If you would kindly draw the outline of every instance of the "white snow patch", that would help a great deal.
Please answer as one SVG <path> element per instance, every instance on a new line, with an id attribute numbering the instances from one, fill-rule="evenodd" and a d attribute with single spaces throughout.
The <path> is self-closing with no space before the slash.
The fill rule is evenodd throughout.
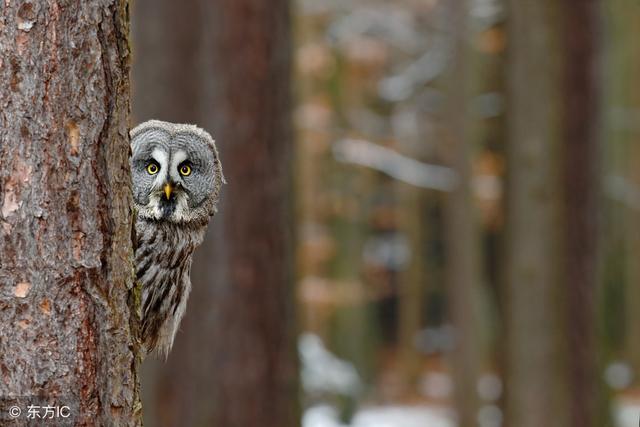
<path id="1" fill-rule="evenodd" d="M 614 422 L 617 427 L 638 427 L 639 422 L 640 418 L 640 404 L 636 402 L 626 402 L 622 399 L 614 400 Z"/>
<path id="2" fill-rule="evenodd" d="M 327 405 L 320 405 L 311 407 L 305 411 L 303 418 L 303 427 L 426 427 L 454 427 L 455 425 L 447 411 L 433 407 L 421 406 L 385 406 L 364 408 L 356 413 L 351 424 L 346 425 L 339 422 L 335 409 Z"/>
<path id="3" fill-rule="evenodd" d="M 323 393 L 321 392 L 340 394 L 353 396 L 357 395 L 361 388 L 361 382 L 358 374 L 354 366 L 346 361 L 340 359 L 327 350 L 320 337 L 311 333 L 304 333 L 299 337 L 298 344 L 299 353 L 302 365 L 301 376 L 304 390 L 308 393 Z"/>

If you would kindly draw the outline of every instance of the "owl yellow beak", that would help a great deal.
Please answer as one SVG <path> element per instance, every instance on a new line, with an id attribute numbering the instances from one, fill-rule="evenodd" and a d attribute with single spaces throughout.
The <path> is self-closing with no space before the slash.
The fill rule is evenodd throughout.
<path id="1" fill-rule="evenodd" d="M 173 191 L 173 187 L 170 183 L 166 183 L 164 187 L 164 193 L 166 197 L 167 200 L 169 200 L 172 192 Z"/>

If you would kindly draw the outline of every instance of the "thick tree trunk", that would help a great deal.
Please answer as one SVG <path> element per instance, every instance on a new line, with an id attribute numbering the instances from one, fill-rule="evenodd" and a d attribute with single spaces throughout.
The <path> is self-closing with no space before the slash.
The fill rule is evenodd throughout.
<path id="1" fill-rule="evenodd" d="M 598 410 L 599 406 L 595 295 L 598 278 L 597 223 L 598 203 L 597 161 L 599 134 L 597 68 L 598 2 L 515 1 L 511 3 L 510 24 L 509 90 L 510 94 L 508 163 L 509 169 L 505 272 L 508 289 L 508 339 L 507 426 L 585 426 L 604 425 Z"/>
<path id="2" fill-rule="evenodd" d="M 70 420 L 75 425 L 109 425 L 132 426 L 140 424 L 137 373 L 136 322 L 132 314 L 136 302 L 133 281 L 128 143 L 129 87 L 128 6 L 125 0 L 113 1 L 32 2 L 26 1 L 5 2 L 0 11 L 3 23 L 0 32 L 0 102 L 3 108 L 0 117 L 0 323 L 4 326 L 0 335 L 0 419 L 7 417 L 6 407 L 17 403 L 23 412 L 18 425 L 26 424 L 26 404 L 68 406 L 70 418 L 54 420 L 53 424 L 62 425 Z"/>
<path id="3" fill-rule="evenodd" d="M 510 106 L 508 121 L 509 126 L 506 251 L 505 271 L 507 300 L 508 362 L 507 373 L 507 423 L 508 427 L 561 426 L 567 425 L 559 363 L 562 352 L 559 347 L 561 324 L 559 313 L 562 309 L 557 303 L 561 295 L 559 290 L 561 261 L 560 232 L 561 196 L 557 190 L 560 184 L 561 106 L 558 96 L 560 89 L 559 23 L 556 2 L 535 0 L 524 2 L 513 0 L 511 4 L 509 27 L 511 52 L 509 56 L 508 83 Z"/>
<path id="4" fill-rule="evenodd" d="M 209 368 L 215 381 L 212 385 L 212 425 L 239 427 L 258 425 L 265 427 L 289 427 L 299 425 L 293 286 L 292 236 L 292 133 L 290 127 L 290 64 L 291 50 L 289 4 L 288 0 L 276 0 L 266 3 L 260 0 L 223 0 L 212 4 L 211 40 L 213 97 L 211 114 L 215 117 L 214 133 L 220 141 L 227 180 L 221 218 L 222 232 L 218 239 L 225 242 L 224 248 L 217 244 L 216 256 L 224 267 L 216 271 L 209 284 L 213 294 L 211 312 L 213 329 L 204 339 L 210 339 L 214 346 Z"/>
<path id="5" fill-rule="evenodd" d="M 228 184 L 223 189 L 219 212 L 213 219 L 205 243 L 195 253 L 192 273 L 193 289 L 186 314 L 167 364 L 145 361 L 145 378 L 154 387 L 146 391 L 145 400 L 150 406 L 145 415 L 150 423 L 164 426 L 191 425 L 290 427 L 299 424 L 295 331 L 293 311 L 291 187 L 291 139 L 289 113 L 290 91 L 290 46 L 288 1 L 282 0 L 266 3 L 255 0 L 213 1 L 191 0 L 184 2 L 139 0 L 136 4 L 135 41 L 135 115 L 139 121 L 154 117 L 174 121 L 196 122 L 211 131 L 220 149 Z M 182 36 L 175 40 L 166 30 L 175 25 Z M 158 19 L 157 25 L 147 26 L 147 11 Z"/>
<path id="6" fill-rule="evenodd" d="M 137 0 L 133 5 L 132 25 L 134 50 L 133 65 L 133 118 L 138 123 L 151 119 L 156 119 L 181 123 L 198 123 L 203 126 L 210 123 L 199 123 L 204 119 L 201 106 L 204 101 L 202 83 L 204 78 L 211 78 L 205 66 L 207 62 L 202 47 L 204 29 L 208 22 L 203 14 L 202 0 Z"/>

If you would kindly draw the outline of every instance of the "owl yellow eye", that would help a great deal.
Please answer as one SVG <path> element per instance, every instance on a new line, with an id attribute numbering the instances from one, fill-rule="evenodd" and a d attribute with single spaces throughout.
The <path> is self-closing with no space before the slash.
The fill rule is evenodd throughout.
<path id="1" fill-rule="evenodd" d="M 180 166 L 179 171 L 182 176 L 187 176 L 191 174 L 192 170 L 190 166 L 186 164 L 184 164 Z"/>
<path id="2" fill-rule="evenodd" d="M 152 175 L 156 174 L 159 170 L 159 166 L 155 163 L 154 164 L 153 162 L 148 164 L 146 169 L 149 174 Z"/>

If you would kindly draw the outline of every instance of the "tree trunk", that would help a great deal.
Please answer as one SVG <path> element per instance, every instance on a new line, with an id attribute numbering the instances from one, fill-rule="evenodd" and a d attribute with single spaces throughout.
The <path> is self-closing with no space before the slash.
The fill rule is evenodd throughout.
<path id="1" fill-rule="evenodd" d="M 598 279 L 597 222 L 599 185 L 597 181 L 599 130 L 597 70 L 597 2 L 515 1 L 511 2 L 510 27 L 511 52 L 509 68 L 509 159 L 506 248 L 505 268 L 508 298 L 508 339 L 507 426 L 586 426 L 603 425 L 599 404 L 595 295 Z"/>
<path id="2" fill-rule="evenodd" d="M 560 180 L 559 176 L 561 135 L 559 118 L 561 107 L 558 97 L 560 73 L 557 8 L 554 0 L 544 1 L 535 0 L 524 2 L 513 0 L 509 19 L 510 61 L 508 71 L 508 93 L 510 101 L 508 115 L 508 138 L 507 220 L 505 238 L 505 269 L 507 304 L 507 423 L 507 427 L 567 426 L 559 358 L 563 353 L 559 347 L 561 325 L 559 299 L 561 257 L 559 216 L 561 211 Z"/>
<path id="3" fill-rule="evenodd" d="M 207 73 L 202 43 L 203 30 L 207 22 L 203 15 L 201 0 L 184 0 L 179 2 L 170 0 L 137 0 L 133 5 L 133 12 L 132 26 L 134 51 L 133 64 L 133 118 L 138 123 L 151 119 L 156 119 L 181 123 L 199 123 L 203 118 L 201 105 L 204 100 L 201 95 L 203 78 L 211 78 Z M 166 30 L 171 26 L 171 31 Z"/>
<path id="4" fill-rule="evenodd" d="M 153 409 L 145 411 L 148 420 L 164 426 L 191 425 L 290 427 L 299 424 L 293 288 L 291 189 L 290 77 L 289 4 L 284 0 L 266 3 L 255 0 L 227 0 L 214 3 L 196 0 L 183 2 L 142 0 L 136 3 L 135 48 L 140 60 L 133 65 L 136 86 L 135 115 L 140 121 L 151 118 L 195 122 L 210 130 L 218 145 L 228 184 L 223 189 L 219 212 L 212 220 L 205 243 L 195 253 L 192 273 L 193 290 L 184 319 L 167 363 L 145 362 L 145 377 L 152 386 L 145 398 Z M 177 39 L 165 31 L 175 25 L 182 35 Z M 147 16 L 155 16 L 159 23 L 147 27 Z"/>
<path id="5" fill-rule="evenodd" d="M 566 0 L 563 4 L 563 48 L 566 53 L 563 69 L 563 98 L 564 118 L 562 163 L 563 169 L 564 212 L 565 266 L 562 273 L 567 287 L 566 300 L 567 306 L 566 331 L 568 350 L 568 366 L 570 401 L 570 425 L 574 427 L 591 427 L 604 425 L 599 409 L 601 402 L 598 348 L 596 340 L 597 334 L 596 294 L 599 281 L 599 207 L 600 197 L 599 167 L 600 145 L 600 113 L 599 62 L 600 0 L 588 0 L 576 3 Z"/>
<path id="6" fill-rule="evenodd" d="M 561 211 L 559 160 L 561 140 L 560 121 L 561 104 L 557 96 L 560 89 L 560 61 L 558 41 L 559 31 L 558 9 L 554 1 L 529 1 L 524 4 L 513 0 L 509 24 L 511 47 L 508 80 L 510 107 L 508 121 L 509 126 L 506 253 L 507 261 L 505 267 L 508 300 L 507 305 L 508 362 L 507 373 L 507 427 L 562 426 L 567 424 L 559 362 L 562 352 L 559 347 L 561 326 L 558 285 L 560 281 L 561 256 L 559 215 Z M 534 66 L 539 72 L 529 72 Z"/>
<path id="7" fill-rule="evenodd" d="M 228 185 L 225 190 L 221 219 L 224 229 L 219 239 L 225 242 L 225 247 L 215 253 L 226 267 L 218 270 L 209 284 L 213 289 L 213 329 L 208 337 L 214 344 L 210 367 L 214 383 L 212 425 L 235 427 L 258 425 L 266 427 L 287 427 L 299 425 L 296 349 L 295 338 L 292 247 L 294 226 L 292 216 L 292 133 L 290 127 L 290 62 L 291 52 L 289 4 L 288 0 L 276 0 L 266 3 L 260 0 L 222 0 L 212 5 L 212 35 L 213 95 L 212 112 L 215 116 L 214 134 L 220 140 Z"/>
<path id="8" fill-rule="evenodd" d="M 27 404 L 66 407 L 52 424 L 140 426 L 137 368 L 138 364 L 135 311 L 136 295 L 133 286 L 131 231 L 129 153 L 129 88 L 128 3 L 124 1 L 73 1 L 69 3 L 16 1 L 6 2 L 0 11 L 3 24 L 0 31 L 0 73 L 5 84 L 0 86 L 0 239 L 0 322 L 4 325 L 0 341 L 0 373 L 1 419 L 7 416 L 6 406 L 18 405 L 22 411 L 18 425 L 26 425 Z"/>
<path id="9" fill-rule="evenodd" d="M 447 263 L 449 312 L 455 331 L 455 348 L 451 355 L 458 421 L 461 426 L 476 425 L 479 406 L 479 401 L 476 388 L 482 362 L 480 301 L 482 277 L 479 232 L 471 196 L 471 156 L 473 151 L 468 108 L 469 93 L 471 85 L 471 73 L 467 72 L 470 64 L 470 47 L 468 43 L 468 2 L 464 0 L 456 0 L 450 4 L 450 11 L 454 54 L 448 79 L 449 98 L 448 113 L 451 165 L 458 175 L 458 182 L 456 188 L 446 196 L 444 207 L 445 217 L 445 239 Z"/>

